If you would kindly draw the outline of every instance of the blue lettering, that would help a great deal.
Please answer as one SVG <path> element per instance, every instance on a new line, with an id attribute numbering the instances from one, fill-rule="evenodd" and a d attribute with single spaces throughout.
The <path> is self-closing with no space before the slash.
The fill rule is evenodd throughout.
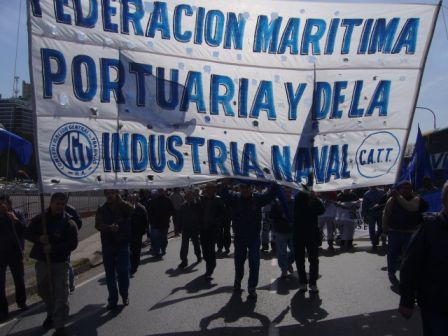
<path id="1" fill-rule="evenodd" d="M 167 164 L 169 169 L 174 172 L 181 172 L 184 166 L 184 159 L 182 154 L 176 147 L 182 146 L 183 142 L 181 137 L 176 135 L 173 135 L 167 138 L 167 149 L 168 153 L 172 155 L 175 159 L 175 161 L 171 160 L 168 160 Z"/>
<path id="2" fill-rule="evenodd" d="M 400 53 L 403 48 L 407 49 L 406 50 L 406 54 L 415 54 L 418 34 L 418 30 L 420 22 L 420 18 L 412 18 L 407 20 L 402 30 L 392 51 L 393 54 Z"/>
<path id="3" fill-rule="evenodd" d="M 225 161 L 227 160 L 227 154 L 228 156 L 226 145 L 222 142 L 218 140 L 212 139 L 208 141 L 208 155 L 210 174 L 215 175 L 219 174 L 218 169 L 222 175 L 230 175 L 229 171 L 225 165 Z"/>
<path id="4" fill-rule="evenodd" d="M 122 23 L 121 32 L 124 34 L 129 34 L 129 23 L 132 22 L 134 29 L 135 35 L 143 36 L 144 35 L 140 20 L 144 17 L 145 13 L 142 2 L 142 0 L 121 0 L 122 4 Z M 130 8 L 129 4 L 132 4 L 136 10 L 134 12 L 130 12 Z"/>
<path id="5" fill-rule="evenodd" d="M 189 30 L 182 32 L 182 13 L 185 13 L 186 16 L 191 16 L 193 15 L 193 11 L 190 5 L 183 4 L 179 4 L 181 5 L 176 6 L 174 13 L 173 28 L 174 36 L 177 41 L 183 42 L 185 43 L 190 41 L 192 36 L 192 32 Z"/>
<path id="6" fill-rule="evenodd" d="M 95 61 L 91 57 L 84 55 L 78 55 L 73 58 L 72 65 L 72 78 L 74 93 L 77 98 L 82 101 L 91 101 L 96 95 L 98 86 L 97 85 L 97 81 Z M 87 87 L 85 91 L 83 87 L 82 72 L 82 68 L 86 69 L 85 70 L 87 81 L 86 79 Z"/>
<path id="7" fill-rule="evenodd" d="M 290 47 L 290 54 L 298 55 L 298 43 L 299 43 L 298 39 L 299 35 L 300 19 L 298 18 L 290 18 L 284 31 L 278 52 L 280 54 L 285 53 L 286 49 Z"/>
<path id="8" fill-rule="evenodd" d="M 350 117 L 348 118 L 353 118 L 362 117 L 364 113 L 364 109 L 362 108 L 358 108 L 363 87 L 364 82 L 361 80 L 359 80 L 355 82 L 354 90 L 351 104 L 348 116 Z"/>
<path id="9" fill-rule="evenodd" d="M 160 31 L 162 39 L 170 39 L 170 32 L 168 15 L 167 4 L 164 2 L 154 1 L 154 8 L 147 29 L 146 36 L 149 37 L 154 38 L 157 31 Z"/>
<path id="10" fill-rule="evenodd" d="M 300 83 L 297 89 L 294 94 L 293 84 L 289 82 L 288 82 L 286 83 L 285 84 L 287 93 L 287 97 L 289 105 L 288 118 L 290 120 L 297 120 L 297 111 L 298 105 L 302 97 L 307 85 L 306 83 Z"/>
<path id="11" fill-rule="evenodd" d="M 157 68 L 156 91 L 157 104 L 164 109 L 169 110 L 174 110 L 178 106 L 179 102 L 179 90 L 181 86 L 178 84 L 179 80 L 179 71 L 176 69 L 171 69 L 170 74 L 170 80 L 165 79 L 165 68 Z M 166 87 L 169 86 L 169 93 L 170 91 L 169 99 L 167 99 L 166 94 Z"/>
<path id="12" fill-rule="evenodd" d="M 272 81 L 261 81 L 257 91 L 256 95 L 250 114 L 250 118 L 258 118 L 261 110 L 266 110 L 267 114 L 269 120 L 276 120 L 276 114 L 273 93 Z"/>
<path id="13" fill-rule="evenodd" d="M 234 84 L 231 78 L 227 76 L 217 75 L 211 75 L 211 80 L 210 114 L 219 115 L 219 104 L 222 104 L 223 109 L 226 116 L 234 116 L 234 112 L 231 105 L 235 92 Z M 224 95 L 219 93 L 221 84 L 226 89 Z"/>
<path id="14" fill-rule="evenodd" d="M 193 137 L 190 136 L 185 139 L 185 144 L 191 146 L 191 151 L 192 161 L 193 171 L 196 175 L 201 173 L 201 166 L 199 154 L 199 147 L 204 145 L 205 141 L 205 138 Z"/>
<path id="15" fill-rule="evenodd" d="M 211 46 L 215 47 L 220 45 L 222 41 L 223 37 L 223 28 L 225 19 L 224 15 L 221 11 L 217 10 L 210 10 L 207 14 L 206 18 L 205 35 L 205 39 L 207 43 Z"/>
<path id="16" fill-rule="evenodd" d="M 234 175 L 238 175 L 242 176 L 243 174 L 241 170 L 238 154 L 238 143 L 236 142 L 231 142 L 230 145 L 231 162 L 232 166 L 232 170 Z"/>
<path id="17" fill-rule="evenodd" d="M 278 45 L 279 32 L 283 18 L 280 16 L 276 18 L 271 22 L 268 21 L 268 17 L 264 15 L 260 15 L 258 18 L 256 30 L 255 34 L 255 38 L 253 52 L 266 52 L 269 46 L 269 53 L 276 53 Z"/>
<path id="18" fill-rule="evenodd" d="M 321 55 L 320 40 L 324 36 L 326 28 L 326 21 L 322 19 L 308 19 L 306 22 L 303 34 L 302 41 L 302 46 L 301 55 L 309 55 L 309 46 L 311 45 L 313 55 Z"/>
<path id="19" fill-rule="evenodd" d="M 242 50 L 243 46 L 244 35 L 244 31 L 246 22 L 246 19 L 240 13 L 237 20 L 235 13 L 230 12 L 228 15 L 226 28 L 224 40 L 224 49 L 231 49 L 232 41 L 234 45 L 234 49 L 238 50 Z"/>
<path id="20" fill-rule="evenodd" d="M 148 164 L 148 144 L 147 140 L 144 135 L 138 134 L 133 134 L 131 139 L 132 157 L 132 172 L 141 172 L 145 171 Z"/>
<path id="21" fill-rule="evenodd" d="M 264 175 L 258 163 L 256 148 L 255 144 L 249 143 L 244 144 L 243 153 L 242 166 L 243 176 L 249 176 L 252 170 L 258 178 L 264 178 Z"/>
<path id="22" fill-rule="evenodd" d="M 393 18 L 386 26 L 386 19 L 381 18 L 376 21 L 372 34 L 369 48 L 368 53 L 370 54 L 378 52 L 391 53 L 392 48 L 392 44 L 398 27 L 399 22 L 399 18 Z"/>
<path id="23" fill-rule="evenodd" d="M 110 102 L 110 92 L 113 91 L 116 103 L 121 104 L 126 103 L 122 91 L 122 87 L 124 83 L 124 77 L 125 79 L 123 64 L 118 60 L 114 59 L 100 58 L 101 70 L 102 87 L 101 94 L 101 102 Z M 115 81 L 111 81 L 110 74 L 110 68 L 112 68 L 116 71 L 117 77 Z"/>
<path id="24" fill-rule="evenodd" d="M 330 148 L 329 160 L 328 167 L 326 175 L 325 182 L 329 182 L 330 179 L 333 174 L 335 179 L 340 179 L 340 164 L 339 149 L 339 145 L 332 145 Z"/>
<path id="25" fill-rule="evenodd" d="M 191 102 L 196 103 L 197 111 L 200 113 L 205 113 L 206 111 L 203 90 L 202 73 L 194 71 L 190 71 L 188 74 L 182 98 L 181 100 L 180 111 L 187 111 Z"/>
<path id="26" fill-rule="evenodd" d="M 70 15 L 65 13 L 64 11 L 64 7 L 69 5 L 68 4 L 68 0 L 55 0 L 54 4 L 55 16 L 57 22 L 70 25 L 71 23 L 71 17 Z"/>
<path id="27" fill-rule="evenodd" d="M 122 139 L 120 139 L 120 134 L 116 133 L 112 133 L 112 154 L 113 166 L 114 172 L 121 172 L 122 167 L 124 172 L 130 172 L 131 170 L 129 151 L 129 133 L 125 133 L 122 135 Z"/>
<path id="28" fill-rule="evenodd" d="M 275 144 L 272 148 L 272 154 L 271 152 L 272 161 L 273 173 L 276 180 L 285 180 L 289 182 L 293 181 L 292 175 L 291 160 L 291 151 L 290 146 L 283 146 L 283 152 L 281 152 L 280 147 Z"/>
<path id="29" fill-rule="evenodd" d="M 102 137 L 103 159 L 103 166 L 104 172 L 111 172 L 112 170 L 112 166 L 110 152 L 110 133 L 103 133 Z"/>
<path id="30" fill-rule="evenodd" d="M 314 146 L 313 151 L 313 162 L 315 179 L 317 184 L 321 184 L 325 182 L 326 171 L 328 159 L 328 146 L 326 145 L 320 149 L 320 156 L 319 153 L 319 148 Z"/>
<path id="31" fill-rule="evenodd" d="M 239 99 L 238 114 L 239 118 L 247 118 L 248 114 L 248 94 L 249 80 L 246 78 L 240 78 L 239 89 Z"/>
<path id="32" fill-rule="evenodd" d="M 149 163 L 152 170 L 157 173 L 162 173 L 165 169 L 166 165 L 165 144 L 165 136 L 161 135 L 157 136 L 153 134 L 149 136 Z"/>
<path id="33" fill-rule="evenodd" d="M 90 7 L 89 14 L 85 17 L 82 8 L 82 0 L 74 0 L 75 18 L 75 25 L 88 28 L 94 28 L 98 20 L 98 4 L 97 0 L 89 0 L 89 5 Z"/>
<path id="34" fill-rule="evenodd" d="M 103 4 L 102 6 L 103 12 L 103 22 L 104 30 L 108 32 L 118 33 L 118 24 L 112 23 L 111 18 L 116 15 L 117 11 L 117 9 L 116 8 L 111 6 L 111 2 L 115 2 L 117 0 L 102 0 Z"/>
<path id="35" fill-rule="evenodd" d="M 327 40 L 325 48 L 324 54 L 328 55 L 329 54 L 333 54 L 334 50 L 337 33 L 340 22 L 340 18 L 331 19 L 329 31 L 327 36 Z"/>
<path id="36" fill-rule="evenodd" d="M 388 116 L 389 95 L 390 96 L 391 80 L 379 81 L 379 83 L 374 93 L 366 113 L 366 116 L 372 116 L 374 110 L 378 108 L 379 112 L 379 116 Z"/>
<path id="37" fill-rule="evenodd" d="M 316 87 L 313 108 L 314 119 L 318 120 L 321 119 L 325 119 L 329 113 L 331 101 L 331 85 L 327 82 L 317 82 Z"/>
<path id="38" fill-rule="evenodd" d="M 59 51 L 53 49 L 49 49 L 43 48 L 41 51 L 42 66 L 43 86 L 43 95 L 44 99 L 52 98 L 53 94 L 53 84 L 61 84 L 65 83 L 66 74 L 67 70 L 66 62 L 63 54 Z M 52 71 L 51 66 L 52 60 L 57 63 L 57 68 L 55 72 Z"/>
<path id="39" fill-rule="evenodd" d="M 205 8 L 201 7 L 200 6 L 197 10 L 196 22 L 195 27 L 196 27 L 195 32 L 195 38 L 194 40 L 195 44 L 202 44 L 203 40 L 203 36 L 205 20 Z"/>
<path id="40" fill-rule="evenodd" d="M 146 105 L 145 96 L 146 91 L 145 88 L 145 76 L 147 75 L 151 75 L 152 73 L 152 67 L 151 65 L 136 63 L 130 63 L 129 65 L 130 69 L 130 73 L 134 73 L 136 76 L 137 95 L 136 96 L 137 106 L 144 106 Z"/>
<path id="41" fill-rule="evenodd" d="M 350 52 L 350 48 L 353 31 L 355 26 L 360 26 L 364 20 L 360 19 L 343 19 L 342 22 L 341 26 L 346 27 L 346 28 L 341 49 L 341 54 L 347 54 Z"/>
<path id="42" fill-rule="evenodd" d="M 40 0 L 31 0 L 31 6 L 33 14 L 36 17 L 42 17 L 42 12 L 40 4 Z"/>
<path id="43" fill-rule="evenodd" d="M 349 82 L 345 81 L 337 81 L 334 86 L 333 93 L 333 104 L 332 111 L 330 115 L 330 119 L 340 119 L 342 116 L 342 110 L 339 110 L 339 105 L 345 102 L 345 95 L 341 95 L 341 91 L 347 88 Z"/>

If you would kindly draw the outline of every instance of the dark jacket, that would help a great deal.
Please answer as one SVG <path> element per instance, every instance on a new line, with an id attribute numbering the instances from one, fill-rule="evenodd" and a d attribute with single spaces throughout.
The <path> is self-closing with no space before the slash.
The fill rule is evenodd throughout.
<path id="1" fill-rule="evenodd" d="M 212 198 L 202 197 L 199 203 L 199 208 L 201 212 L 200 217 L 200 222 L 201 230 L 217 230 L 222 224 L 225 220 L 227 215 L 226 209 L 223 200 L 219 197 L 216 196 Z"/>
<path id="2" fill-rule="evenodd" d="M 146 233 L 148 225 L 148 216 L 147 212 L 145 208 L 142 204 L 138 203 L 135 204 L 134 210 L 131 217 L 131 231 L 132 239 L 135 240 L 139 240 L 141 241 L 143 235 Z"/>
<path id="3" fill-rule="evenodd" d="M 148 207 L 149 223 L 150 221 L 151 228 L 162 229 L 169 228 L 170 221 L 170 217 L 173 215 L 174 209 L 172 202 L 168 197 L 164 196 L 158 196 L 150 201 Z"/>
<path id="4" fill-rule="evenodd" d="M 400 275 L 400 293 L 401 297 L 400 304 L 409 308 L 413 307 L 416 297 L 420 307 L 425 310 L 440 313 L 448 314 L 448 250 L 447 246 L 448 238 L 448 218 L 446 214 L 441 213 L 434 217 L 426 219 L 415 233 L 405 254 Z"/>
<path id="5" fill-rule="evenodd" d="M 78 244 L 78 233 L 76 224 L 66 212 L 58 216 L 53 216 L 48 209 L 45 213 L 45 223 L 47 230 L 47 234 L 49 237 L 49 242 L 51 246 L 50 259 L 51 262 L 64 262 L 68 261 L 72 251 L 75 250 Z M 25 238 L 34 244 L 31 250 L 30 255 L 31 258 L 41 261 L 46 261 L 46 256 L 43 249 L 44 245 L 40 242 L 40 238 L 43 234 L 43 229 L 42 216 L 41 214 L 34 217 L 31 221 L 25 233 Z"/>
<path id="6" fill-rule="evenodd" d="M 250 237 L 259 236 L 261 228 L 261 221 L 262 217 L 261 212 L 261 208 L 275 199 L 277 190 L 278 189 L 277 185 L 273 185 L 270 190 L 262 194 L 253 194 L 248 198 L 241 197 L 239 193 L 230 193 L 227 188 L 223 188 L 220 190 L 220 194 L 231 213 L 233 230 L 235 234 L 235 237 Z"/>
<path id="7" fill-rule="evenodd" d="M 295 237 L 302 239 L 314 239 L 319 240 L 318 216 L 323 214 L 325 211 L 325 207 L 323 202 L 319 198 L 313 197 L 307 192 L 303 191 L 299 191 L 296 195 L 294 205 L 294 218 L 293 233 Z"/>
<path id="8" fill-rule="evenodd" d="M 184 233 L 199 233 L 201 226 L 201 220 L 202 210 L 200 204 L 197 202 L 187 202 L 182 205 L 179 211 L 179 218 L 183 234 Z"/>
<path id="9" fill-rule="evenodd" d="M 82 219 L 77 210 L 72 206 L 68 204 L 65 207 L 65 211 L 71 216 L 73 220 L 76 224 L 78 229 L 78 232 L 82 227 L 82 223 L 83 225 Z"/>
<path id="10" fill-rule="evenodd" d="M 120 198 L 117 202 L 110 203 L 106 202 L 97 209 L 95 221 L 95 228 L 101 232 L 101 238 L 102 244 L 126 244 L 130 242 L 131 236 L 131 218 L 133 211 L 133 207 L 128 203 L 124 201 Z M 111 232 L 110 226 L 115 223 L 119 226 L 119 230 L 116 232 Z"/>
<path id="11" fill-rule="evenodd" d="M 11 254 L 15 256 L 22 256 L 23 245 L 21 241 L 23 238 L 23 229 L 22 224 L 18 221 L 12 221 L 9 217 L 0 215 L 0 258 Z M 19 231 L 20 235 L 21 238 L 19 238 Z"/>
<path id="12" fill-rule="evenodd" d="M 284 233 L 292 233 L 292 223 L 288 220 L 288 216 L 285 215 L 285 209 L 283 209 L 279 201 L 276 200 L 272 205 L 270 215 L 272 221 L 273 227 L 273 232 Z M 288 205 L 290 214 L 289 218 L 293 218 L 294 204 L 294 200 L 289 200 Z"/>

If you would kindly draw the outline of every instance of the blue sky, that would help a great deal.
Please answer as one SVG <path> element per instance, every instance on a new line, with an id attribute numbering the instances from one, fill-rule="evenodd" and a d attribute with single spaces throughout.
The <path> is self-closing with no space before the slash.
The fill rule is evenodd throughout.
<path id="1" fill-rule="evenodd" d="M 435 112 L 437 119 L 437 128 L 448 127 L 448 27 L 448 23 L 443 20 L 448 21 L 448 1 L 444 1 L 444 13 L 440 13 L 425 70 L 418 102 L 418 106 L 429 108 Z M 9 97 L 13 94 L 14 67 L 17 29 L 19 20 L 19 0 L 10 1 L 0 0 L 0 44 L 1 48 L 0 77 L 0 92 L 3 97 Z M 22 10 L 20 14 L 21 21 L 18 48 L 17 71 L 20 81 L 24 80 L 29 81 L 28 57 L 26 22 L 26 0 L 22 0 Z M 418 123 L 424 133 L 433 129 L 433 117 L 428 111 L 417 109 L 414 117 L 413 126 L 410 134 L 409 141 L 414 142 Z M 438 2 L 433 0 L 390 0 L 383 3 L 428 3 L 433 4 Z M 373 0 L 359 0 L 355 1 L 344 1 L 356 3 L 364 2 L 377 3 Z M 325 2 L 337 2 L 329 0 Z"/>

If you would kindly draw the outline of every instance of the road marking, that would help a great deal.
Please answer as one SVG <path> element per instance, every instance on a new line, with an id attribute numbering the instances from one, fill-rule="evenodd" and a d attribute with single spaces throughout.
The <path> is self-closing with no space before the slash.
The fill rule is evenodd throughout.
<path id="1" fill-rule="evenodd" d="M 76 288 L 79 288 L 89 283 L 94 280 L 95 280 L 104 275 L 105 275 L 105 272 L 101 272 L 103 273 L 98 274 L 95 276 L 77 285 L 76 284 Z"/>
<path id="2" fill-rule="evenodd" d="M 276 278 L 272 278 L 271 280 L 270 289 L 270 293 L 272 294 L 276 294 L 277 292 L 277 283 Z"/>

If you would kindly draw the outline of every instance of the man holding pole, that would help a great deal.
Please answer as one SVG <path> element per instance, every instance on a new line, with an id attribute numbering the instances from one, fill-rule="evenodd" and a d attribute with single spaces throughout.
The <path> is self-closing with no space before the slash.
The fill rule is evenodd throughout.
<path id="1" fill-rule="evenodd" d="M 42 214 L 35 216 L 32 220 L 26 232 L 26 239 L 34 244 L 31 250 L 30 257 L 37 260 L 35 265 L 38 293 L 46 305 L 47 313 L 47 317 L 43 324 L 43 329 L 50 329 L 54 327 L 56 331 L 53 335 L 57 336 L 66 335 L 65 327 L 69 314 L 69 305 L 68 298 L 69 294 L 68 281 L 68 272 L 69 258 L 72 251 L 75 250 L 78 244 L 78 237 L 77 226 L 70 216 L 65 211 L 65 207 L 67 203 L 67 197 L 64 193 L 58 192 L 51 196 L 49 208 Z"/>

